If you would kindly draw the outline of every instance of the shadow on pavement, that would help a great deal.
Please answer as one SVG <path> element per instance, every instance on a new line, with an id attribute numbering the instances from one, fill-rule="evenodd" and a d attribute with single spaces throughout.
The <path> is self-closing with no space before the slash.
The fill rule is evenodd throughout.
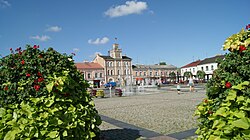
<path id="1" fill-rule="evenodd" d="M 140 135 L 138 130 L 123 128 L 125 129 L 114 129 L 106 130 L 102 130 L 100 136 L 100 140 L 135 140 L 141 137 L 141 135 Z"/>

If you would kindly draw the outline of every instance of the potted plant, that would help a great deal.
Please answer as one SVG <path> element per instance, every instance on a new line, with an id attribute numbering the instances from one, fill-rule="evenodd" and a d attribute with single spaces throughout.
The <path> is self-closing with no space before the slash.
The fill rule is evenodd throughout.
<path id="1" fill-rule="evenodd" d="M 103 98 L 104 96 L 104 91 L 102 90 L 98 90 L 97 89 L 96 94 L 95 96 L 99 98 Z"/>
<path id="2" fill-rule="evenodd" d="M 115 89 L 115 95 L 121 97 L 122 95 L 122 90 L 120 89 Z"/>

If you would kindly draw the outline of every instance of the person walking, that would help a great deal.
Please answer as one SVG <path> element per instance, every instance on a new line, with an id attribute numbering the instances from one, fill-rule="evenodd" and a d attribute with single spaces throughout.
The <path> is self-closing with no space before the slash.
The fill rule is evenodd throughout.
<path id="1" fill-rule="evenodd" d="M 179 96 L 180 94 L 181 88 L 179 83 L 177 83 L 177 92 Z"/>
<path id="2" fill-rule="evenodd" d="M 194 82 L 192 76 L 190 76 L 189 81 L 190 92 L 193 92 L 194 90 Z"/>

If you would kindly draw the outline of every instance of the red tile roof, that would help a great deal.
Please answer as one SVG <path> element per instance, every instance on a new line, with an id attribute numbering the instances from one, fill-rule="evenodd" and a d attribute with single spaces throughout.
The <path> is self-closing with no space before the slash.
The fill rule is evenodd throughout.
<path id="1" fill-rule="evenodd" d="M 202 61 L 200 60 L 196 60 L 198 61 L 195 61 L 186 65 L 180 68 L 182 68 L 195 67 Z"/>
<path id="2" fill-rule="evenodd" d="M 75 64 L 78 70 L 79 69 L 104 69 L 100 64 L 92 62 L 85 62 L 81 63 L 75 63 Z"/>

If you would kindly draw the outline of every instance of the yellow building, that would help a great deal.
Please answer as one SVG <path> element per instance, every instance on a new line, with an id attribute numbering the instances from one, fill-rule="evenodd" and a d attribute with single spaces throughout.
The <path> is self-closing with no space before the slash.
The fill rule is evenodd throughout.
<path id="1" fill-rule="evenodd" d="M 104 69 L 104 79 L 105 83 L 110 82 L 116 82 L 118 86 L 119 85 L 128 85 L 132 84 L 132 61 L 131 63 L 132 59 L 131 58 L 124 55 L 123 57 L 122 53 L 122 49 L 119 48 L 119 44 L 113 44 L 113 48 L 109 51 L 109 55 L 106 56 L 104 55 L 97 54 L 93 61 L 95 63 L 97 63 L 101 65 Z"/>

